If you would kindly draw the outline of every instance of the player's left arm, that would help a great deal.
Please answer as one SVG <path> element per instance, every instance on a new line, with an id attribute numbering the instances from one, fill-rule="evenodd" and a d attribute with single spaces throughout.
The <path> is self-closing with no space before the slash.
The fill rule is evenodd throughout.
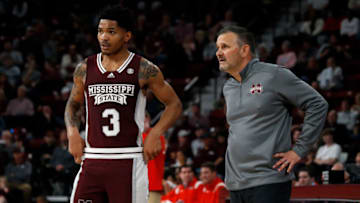
<path id="1" fill-rule="evenodd" d="M 146 161 L 154 158 L 160 153 L 161 149 L 160 135 L 164 134 L 167 129 L 175 122 L 180 115 L 182 111 L 182 104 L 180 100 L 171 86 L 165 81 L 162 73 L 158 67 L 146 59 L 142 58 L 140 64 L 139 79 L 142 89 L 150 89 L 159 101 L 165 105 L 165 109 L 160 119 L 156 125 L 152 129 L 146 139 L 144 143 L 144 154 Z"/>

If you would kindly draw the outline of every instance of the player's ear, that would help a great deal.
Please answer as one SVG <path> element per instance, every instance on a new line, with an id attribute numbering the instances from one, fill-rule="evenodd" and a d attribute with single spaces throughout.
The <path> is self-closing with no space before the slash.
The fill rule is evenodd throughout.
<path id="1" fill-rule="evenodd" d="M 125 34 L 125 42 L 129 42 L 132 36 L 132 33 L 129 31 L 128 30 Z"/>

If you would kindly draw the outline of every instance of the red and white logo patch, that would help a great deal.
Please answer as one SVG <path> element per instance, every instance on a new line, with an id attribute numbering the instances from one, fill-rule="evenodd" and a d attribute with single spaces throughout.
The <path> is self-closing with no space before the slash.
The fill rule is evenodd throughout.
<path id="1" fill-rule="evenodd" d="M 261 94 L 263 91 L 263 86 L 259 83 L 255 84 L 252 84 L 252 85 L 250 89 L 249 93 L 254 94 Z"/>

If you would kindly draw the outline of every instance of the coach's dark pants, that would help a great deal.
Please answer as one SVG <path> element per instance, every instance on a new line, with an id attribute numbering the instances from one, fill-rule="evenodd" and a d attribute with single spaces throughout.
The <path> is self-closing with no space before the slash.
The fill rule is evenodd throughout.
<path id="1" fill-rule="evenodd" d="M 264 185 L 246 189 L 235 191 L 231 191 L 230 193 L 230 197 L 231 203 L 289 203 L 290 196 L 291 192 L 291 181 L 287 181 L 289 182 L 270 184 Z"/>

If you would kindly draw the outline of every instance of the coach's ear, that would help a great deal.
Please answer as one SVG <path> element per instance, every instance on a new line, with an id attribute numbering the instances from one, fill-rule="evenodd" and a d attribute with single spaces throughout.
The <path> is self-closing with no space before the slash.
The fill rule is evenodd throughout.
<path id="1" fill-rule="evenodd" d="M 242 45 L 240 49 L 240 53 L 241 57 L 246 57 L 250 55 L 251 55 L 250 50 L 250 46 L 247 44 L 243 44 L 245 45 Z"/>

